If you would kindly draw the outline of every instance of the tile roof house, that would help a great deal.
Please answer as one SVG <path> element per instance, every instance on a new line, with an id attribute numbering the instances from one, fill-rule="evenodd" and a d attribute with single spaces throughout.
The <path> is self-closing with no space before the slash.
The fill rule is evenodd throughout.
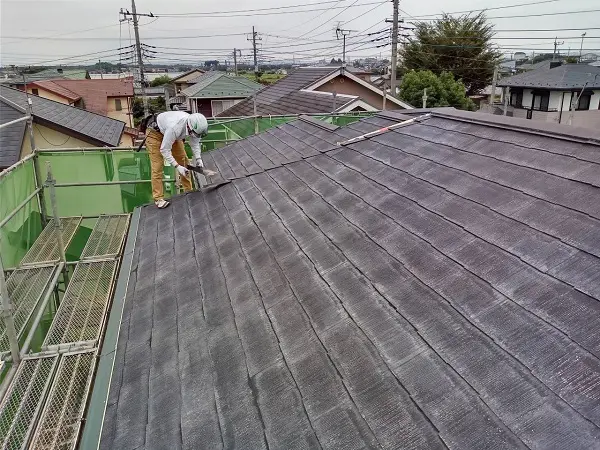
<path id="1" fill-rule="evenodd" d="M 341 67 L 308 67 L 295 70 L 282 79 L 256 93 L 257 94 L 218 115 L 222 117 L 229 117 L 250 116 L 254 115 L 254 101 L 256 97 L 256 115 L 274 115 L 341 112 L 358 111 L 370 111 L 381 110 L 383 106 L 383 96 L 381 90 L 354 75 L 349 71 Z M 388 94 L 386 100 L 386 109 L 407 109 L 412 107 Z"/>
<path id="2" fill-rule="evenodd" d="M 86 69 L 76 68 L 49 68 L 33 74 L 25 74 L 25 80 L 21 77 L 0 79 L 0 84 L 11 87 L 22 88 L 27 83 L 38 81 L 54 79 L 77 80 L 90 79 L 90 74 Z"/>
<path id="3" fill-rule="evenodd" d="M 261 89 L 263 86 L 248 79 L 246 77 L 229 75 L 223 72 L 212 71 L 204 74 L 190 81 L 191 86 L 181 91 L 178 96 L 172 98 L 169 102 L 171 106 L 177 105 L 180 110 L 182 109 L 193 113 L 198 112 L 203 114 L 208 117 L 212 117 L 231 107 Z"/>
<path id="4" fill-rule="evenodd" d="M 206 154 L 206 165 L 218 170 L 227 183 L 173 198 L 170 209 L 141 208 L 124 309 L 115 312 L 121 324 L 102 431 L 100 449 L 229 448 L 274 449 L 309 448 L 497 449 L 502 448 L 587 449 L 600 448 L 600 202 L 600 135 L 598 131 L 445 109 L 430 111 L 387 111 L 340 129 L 305 117 Z"/>
<path id="5" fill-rule="evenodd" d="M 497 85 L 501 87 L 508 87 L 509 93 L 509 105 L 508 112 L 513 116 L 549 122 L 570 124 L 582 127 L 596 129 L 600 128 L 600 68 L 582 64 L 567 64 L 559 66 L 528 71 L 508 78 L 501 79 Z M 570 108 L 574 109 L 571 117 Z"/>
<path id="6" fill-rule="evenodd" d="M 27 85 L 27 92 L 77 107 L 125 122 L 129 127 L 133 127 L 132 114 L 132 107 L 134 95 L 133 83 L 132 79 L 111 79 L 67 80 L 56 79 L 52 80 L 36 81 Z"/>
<path id="7" fill-rule="evenodd" d="M 55 149 L 71 147 L 107 146 L 114 147 L 119 146 L 123 141 L 128 142 L 124 135 L 125 123 L 111 118 L 31 94 L 34 129 L 34 138 L 37 147 Z M 0 168 L 7 168 L 31 152 L 30 142 L 26 134 L 26 127 L 24 122 L 14 125 L 0 129 Z M 23 91 L 3 86 L 0 89 L 0 123 L 5 123 L 26 115 L 27 102 L 26 95 Z"/>

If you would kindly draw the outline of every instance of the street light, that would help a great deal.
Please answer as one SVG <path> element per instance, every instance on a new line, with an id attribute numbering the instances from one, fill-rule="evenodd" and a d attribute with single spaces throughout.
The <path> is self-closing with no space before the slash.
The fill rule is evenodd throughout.
<path id="1" fill-rule="evenodd" d="M 582 57 L 582 52 L 584 37 L 585 37 L 587 33 L 585 31 L 583 34 L 582 32 L 581 39 L 580 54 L 579 59 L 579 63 L 581 63 Z"/>

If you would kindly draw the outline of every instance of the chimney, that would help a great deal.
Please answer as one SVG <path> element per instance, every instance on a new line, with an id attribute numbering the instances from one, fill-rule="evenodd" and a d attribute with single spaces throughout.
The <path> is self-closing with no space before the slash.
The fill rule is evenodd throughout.
<path id="1" fill-rule="evenodd" d="M 551 61 L 550 64 L 550 69 L 561 66 L 562 64 L 562 62 L 560 61 Z"/>

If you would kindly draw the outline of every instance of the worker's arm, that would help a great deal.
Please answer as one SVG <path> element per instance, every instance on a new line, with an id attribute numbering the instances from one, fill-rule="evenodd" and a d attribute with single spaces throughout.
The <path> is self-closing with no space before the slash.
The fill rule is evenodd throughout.
<path id="1" fill-rule="evenodd" d="M 200 143 L 201 145 L 201 140 L 200 138 L 190 134 L 189 139 L 189 143 L 192 150 L 194 156 L 195 162 L 198 166 L 203 167 L 203 164 L 201 156 L 201 150 Z"/>
<path id="2" fill-rule="evenodd" d="M 172 128 L 168 128 L 164 134 L 163 137 L 160 149 L 161 154 L 162 154 L 165 161 L 172 166 L 176 167 L 178 165 L 175 159 L 172 154 L 172 147 L 176 139 L 176 135 L 174 130 Z"/>

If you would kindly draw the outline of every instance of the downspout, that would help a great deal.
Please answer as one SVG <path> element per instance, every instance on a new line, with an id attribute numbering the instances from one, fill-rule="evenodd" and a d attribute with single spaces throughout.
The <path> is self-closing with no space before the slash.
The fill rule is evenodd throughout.
<path id="1" fill-rule="evenodd" d="M 558 123 L 560 124 L 561 122 L 563 109 L 564 101 L 565 92 L 563 91 L 561 102 L 561 104 L 559 114 L 559 118 Z"/>

